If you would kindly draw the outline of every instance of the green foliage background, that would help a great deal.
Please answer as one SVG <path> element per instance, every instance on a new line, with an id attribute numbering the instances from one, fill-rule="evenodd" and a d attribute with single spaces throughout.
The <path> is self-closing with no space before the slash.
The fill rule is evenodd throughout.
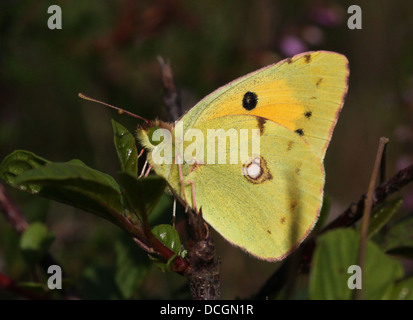
<path id="1" fill-rule="evenodd" d="M 366 191 L 379 136 L 391 138 L 387 153 L 387 173 L 391 175 L 412 162 L 413 121 L 413 3 L 401 0 L 356 1 L 363 13 L 363 30 L 348 30 L 347 25 L 349 1 L 208 1 L 170 0 L 142 1 L 125 0 L 121 1 L 10 1 L 0 1 L 0 160 L 16 149 L 26 149 L 53 161 L 66 161 L 77 157 L 91 167 L 113 175 L 119 170 L 110 119 L 114 118 L 133 132 L 137 124 L 135 119 L 120 116 L 108 109 L 79 99 L 77 93 L 82 92 L 150 119 L 157 117 L 167 120 L 163 108 L 160 72 L 156 58 L 159 54 L 171 62 L 177 84 L 181 90 L 184 107 L 189 108 L 208 93 L 241 75 L 284 58 L 290 47 L 285 40 L 293 38 L 307 50 L 331 50 L 345 54 L 350 62 L 350 83 L 348 96 L 325 160 L 327 176 L 326 194 L 332 198 L 331 218 L 355 201 Z M 119 289 L 117 282 L 128 282 L 128 272 L 122 273 L 117 266 L 141 264 L 143 259 L 132 258 L 130 242 L 117 227 L 99 218 L 68 206 L 44 200 L 9 189 L 12 195 L 30 222 L 44 221 L 55 236 L 51 251 L 74 281 L 81 284 L 85 296 L 95 298 L 189 298 L 185 279 L 175 274 L 164 274 L 155 266 L 145 265 L 141 274 L 131 276 L 140 280 L 130 287 Z M 222 298 L 248 297 L 255 293 L 278 265 L 254 260 L 216 235 L 217 248 L 221 261 L 221 280 Z M 0 271 L 15 279 L 31 281 L 33 277 L 19 247 L 19 237 L 0 214 Z M 60 5 L 63 12 L 63 30 L 47 29 L 47 8 L 54 3 Z M 172 215 L 171 199 L 165 197 L 156 211 L 155 219 L 169 223 Z M 411 187 L 403 190 L 404 214 L 413 211 Z M 8 298 L 8 294 L 0 291 L 0 298 Z"/>

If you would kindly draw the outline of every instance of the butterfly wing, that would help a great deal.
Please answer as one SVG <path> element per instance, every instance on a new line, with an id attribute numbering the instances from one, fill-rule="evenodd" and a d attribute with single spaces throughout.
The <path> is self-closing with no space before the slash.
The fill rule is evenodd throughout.
<path id="1" fill-rule="evenodd" d="M 245 160 L 230 165 L 231 152 L 239 153 L 239 144 L 234 144 L 222 151 L 215 139 L 203 145 L 207 158 L 207 149 L 215 149 L 217 157 L 220 152 L 226 152 L 226 164 L 192 164 L 184 174 L 185 194 L 192 205 L 191 196 L 192 192 L 189 182 L 193 182 L 195 187 L 195 197 L 198 207 L 202 207 L 203 218 L 228 241 L 257 257 L 271 261 L 281 260 L 300 244 L 312 229 L 318 217 L 323 193 L 324 173 L 322 164 L 310 147 L 303 139 L 299 139 L 294 132 L 274 122 L 250 115 L 237 115 L 215 118 L 200 122 L 196 129 L 202 130 L 204 138 L 208 136 L 208 130 L 222 129 L 226 132 L 235 129 L 240 137 L 240 129 L 247 129 L 250 133 L 248 137 L 248 146 L 256 143 L 250 130 L 254 128 L 260 139 L 260 148 L 259 155 L 255 154 Z M 170 175 L 171 180 L 176 182 L 179 177 Z M 180 194 L 179 184 L 175 184 L 175 190 Z"/>
<path id="2" fill-rule="evenodd" d="M 195 127 L 208 120 L 229 115 L 246 114 L 259 116 L 278 123 L 294 132 L 308 143 L 320 159 L 324 159 L 326 149 L 329 143 L 347 92 L 349 71 L 347 58 L 340 54 L 324 51 L 303 53 L 256 71 L 238 79 L 220 88 L 207 96 L 182 117 L 186 129 Z"/>
<path id="3" fill-rule="evenodd" d="M 210 149 L 225 153 L 226 164 L 215 164 L 195 156 L 195 164 L 182 164 L 182 179 L 176 164 L 157 165 L 149 156 L 149 162 L 156 172 L 164 177 L 179 196 L 186 199 L 193 208 L 192 184 L 195 188 L 195 201 L 202 210 L 205 220 L 229 241 L 261 259 L 272 261 L 281 260 L 299 245 L 312 229 L 318 217 L 323 197 L 324 178 L 323 159 L 344 100 L 348 85 L 348 60 L 343 56 L 333 52 L 319 51 L 303 53 L 252 73 L 227 84 L 206 97 L 182 117 L 183 132 L 193 129 L 199 130 L 201 137 L 208 137 L 208 129 L 225 130 L 236 129 L 240 138 L 242 129 L 257 129 L 260 140 L 260 152 L 247 159 L 230 164 L 231 152 L 240 152 L 238 144 L 221 150 L 214 145 L 183 140 L 184 150 L 189 146 L 204 150 L 205 157 Z M 138 131 L 138 138 L 149 151 L 153 149 L 145 130 Z M 176 126 L 173 130 L 175 147 L 183 143 L 177 137 Z M 256 141 L 249 135 L 248 145 L 253 145 Z M 184 184 L 184 196 L 181 189 L 181 178 Z"/>

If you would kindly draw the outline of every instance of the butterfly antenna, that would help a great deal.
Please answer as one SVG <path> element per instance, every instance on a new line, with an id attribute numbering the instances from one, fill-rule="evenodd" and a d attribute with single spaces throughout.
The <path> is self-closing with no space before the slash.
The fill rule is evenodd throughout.
<path id="1" fill-rule="evenodd" d="M 118 114 L 125 114 L 142 120 L 146 122 L 147 123 L 149 123 L 150 122 L 146 119 L 142 117 L 132 113 L 128 111 L 114 106 L 104 102 L 98 100 L 87 96 L 81 93 L 79 93 L 78 96 L 83 99 L 97 103 L 107 106 L 116 110 L 120 113 Z"/>

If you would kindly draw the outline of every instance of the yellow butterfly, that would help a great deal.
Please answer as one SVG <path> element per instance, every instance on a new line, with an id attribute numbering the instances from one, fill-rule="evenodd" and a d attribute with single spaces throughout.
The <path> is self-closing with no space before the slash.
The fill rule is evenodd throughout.
<path id="1" fill-rule="evenodd" d="M 227 240 L 258 258 L 270 261 L 281 260 L 294 250 L 308 235 L 316 223 L 322 202 L 325 177 L 323 160 L 347 92 L 349 71 L 347 58 L 340 54 L 324 51 L 303 53 L 258 70 L 240 78 L 216 90 L 198 103 L 174 124 L 157 120 L 138 127 L 138 139 L 148 152 L 148 162 L 157 174 L 165 178 L 174 192 L 196 210 L 201 209 L 205 220 Z M 242 155 L 234 153 L 243 147 L 248 151 Z M 224 132 L 223 138 L 209 133 Z M 259 153 L 252 151 L 259 142 Z M 231 140 L 235 132 L 239 139 Z M 166 159 L 172 154 L 172 160 Z"/>

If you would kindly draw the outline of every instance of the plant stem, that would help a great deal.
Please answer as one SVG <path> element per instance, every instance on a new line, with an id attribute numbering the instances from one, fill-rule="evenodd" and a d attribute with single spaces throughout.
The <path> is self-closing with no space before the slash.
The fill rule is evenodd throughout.
<path id="1" fill-rule="evenodd" d="M 24 288 L 19 287 L 14 280 L 11 279 L 5 275 L 1 273 L 0 274 L 0 287 L 1 287 L 7 290 L 15 293 L 26 298 L 34 300 L 42 300 L 45 298 Z"/>
<path id="2" fill-rule="evenodd" d="M 334 220 L 325 227 L 316 235 L 311 238 L 309 238 L 302 244 L 303 250 L 300 258 L 301 260 L 299 266 L 297 266 L 296 274 L 301 273 L 306 273 L 309 271 L 313 253 L 315 248 L 316 237 L 329 231 L 338 228 L 342 228 L 351 226 L 355 223 L 362 217 L 366 199 L 366 195 L 364 193 L 357 202 L 353 203 L 341 214 Z M 387 197 L 398 191 L 413 181 L 413 164 L 396 173 L 395 175 L 375 188 L 374 195 L 372 198 L 372 209 L 386 200 Z M 259 292 L 255 297 L 257 299 L 265 299 L 275 294 L 284 287 L 288 278 L 282 276 L 284 268 L 279 268 L 263 285 Z M 286 264 L 291 257 L 288 257 L 283 264 Z"/>
<path id="3" fill-rule="evenodd" d="M 172 69 L 169 62 L 166 62 L 160 55 L 157 58 L 161 69 L 162 77 L 164 92 L 164 103 L 166 110 L 168 114 L 169 121 L 173 122 L 179 118 L 183 113 L 180 95 L 174 83 Z"/>
<path id="4" fill-rule="evenodd" d="M 183 261 L 189 261 L 189 267 L 184 275 L 188 278 L 189 285 L 193 299 L 198 300 L 212 300 L 219 299 L 220 295 L 219 262 L 216 254 L 213 240 L 209 233 L 208 227 L 203 218 L 201 209 L 197 212 L 192 211 L 183 200 L 170 188 L 174 196 L 184 207 L 188 209 L 188 239 L 187 243 L 188 251 L 188 259 Z M 169 63 L 165 61 L 162 57 L 158 57 L 158 61 L 161 69 L 164 92 L 164 103 L 170 121 L 172 122 L 178 119 L 183 113 L 180 97 L 179 93 L 174 83 L 172 69 Z M 173 261 L 176 262 L 178 257 Z"/>
<path id="5" fill-rule="evenodd" d="M 362 271 L 362 284 L 363 282 L 363 276 L 365 263 L 366 251 L 368 236 L 368 230 L 373 200 L 374 189 L 376 184 L 382 158 L 385 147 L 389 140 L 387 138 L 381 137 L 379 143 L 379 145 L 370 181 L 366 199 L 365 201 L 363 217 L 362 216 L 361 232 L 359 252 L 358 259 L 358 265 Z M 354 297 L 357 301 L 362 299 L 362 289 L 354 290 Z"/>
<path id="6" fill-rule="evenodd" d="M 20 234 L 21 234 L 26 230 L 29 225 L 26 219 L 22 213 L 12 200 L 6 191 L 5 187 L 0 183 L 0 208 L 4 213 L 6 217 L 15 230 Z"/>

